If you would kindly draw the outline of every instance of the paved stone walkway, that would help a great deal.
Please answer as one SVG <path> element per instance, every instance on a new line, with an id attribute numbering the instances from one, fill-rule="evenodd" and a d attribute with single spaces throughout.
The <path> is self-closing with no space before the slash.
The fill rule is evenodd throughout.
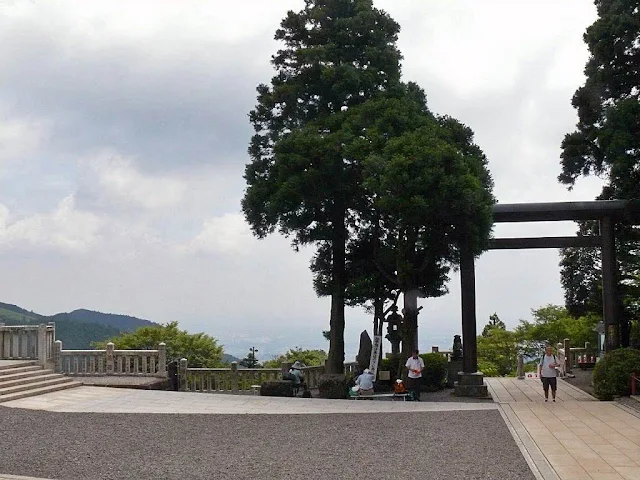
<path id="1" fill-rule="evenodd" d="M 419 412 L 470 410 L 496 410 L 500 407 L 494 403 L 423 402 L 387 401 L 306 399 L 302 398 L 266 397 L 251 395 L 207 394 L 199 393 L 122 389 L 84 386 L 68 390 L 4 403 L 4 407 L 66 412 L 121 413 L 165 413 L 188 414 L 309 414 Z"/>
<path id="2" fill-rule="evenodd" d="M 624 409 L 612 402 L 600 402 L 580 390 L 561 380 L 558 385 L 557 403 L 545 403 L 539 379 L 487 378 L 489 390 L 495 401 L 499 403 L 503 416 L 536 476 L 545 480 L 597 480 L 640 480 L 640 416 L 635 412 Z"/>

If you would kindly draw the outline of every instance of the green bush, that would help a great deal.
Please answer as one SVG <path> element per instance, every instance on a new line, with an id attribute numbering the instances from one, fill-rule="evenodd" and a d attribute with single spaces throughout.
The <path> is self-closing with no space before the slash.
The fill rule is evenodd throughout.
<path id="1" fill-rule="evenodd" d="M 495 377 L 499 376 L 498 371 L 498 367 L 494 363 L 484 360 L 480 360 L 482 361 L 478 361 L 478 370 L 483 373 L 485 377 Z"/>
<path id="2" fill-rule="evenodd" d="M 631 382 L 630 377 L 632 372 L 640 373 L 640 350 L 629 348 L 615 350 L 606 354 L 603 359 L 596 364 L 593 374 L 593 380 L 595 395 L 601 400 L 611 400 L 615 397 L 620 396 L 628 396 L 631 392 Z"/>
<path id="3" fill-rule="evenodd" d="M 379 371 L 381 370 L 390 371 L 390 376 L 392 381 L 395 381 L 395 379 L 400 378 L 403 372 L 398 373 L 399 361 L 400 355 L 394 354 L 396 355 L 390 354 L 388 358 L 384 358 L 381 363 L 378 369 Z"/>
<path id="4" fill-rule="evenodd" d="M 319 377 L 318 388 L 320 398 L 335 399 L 344 399 L 348 398 L 349 386 L 353 379 L 344 375 L 326 374 Z"/>
<path id="5" fill-rule="evenodd" d="M 428 353 L 419 356 L 423 359 L 425 365 L 422 373 L 423 385 L 422 389 L 426 391 L 435 391 L 443 389 L 445 387 L 447 379 L 448 363 L 447 359 L 444 355 L 437 353 Z"/>
<path id="6" fill-rule="evenodd" d="M 266 382 L 261 385 L 260 392 L 260 396 L 269 396 L 290 397 L 294 397 L 294 391 L 292 383 L 276 382 Z"/>

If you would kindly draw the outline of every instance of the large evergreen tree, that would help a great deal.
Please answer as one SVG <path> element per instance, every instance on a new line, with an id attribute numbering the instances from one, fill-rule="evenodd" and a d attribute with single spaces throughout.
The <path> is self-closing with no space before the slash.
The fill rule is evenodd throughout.
<path id="1" fill-rule="evenodd" d="M 299 12 L 289 11 L 274 37 L 285 44 L 272 59 L 276 74 L 269 85 L 258 85 L 258 104 L 249 116 L 255 131 L 249 147 L 251 162 L 246 168 L 247 189 L 242 204 L 246 219 L 257 236 L 262 237 L 277 230 L 283 234 L 292 237 L 294 247 L 308 243 L 328 245 L 331 251 L 331 294 L 330 347 L 327 365 L 330 372 L 342 372 L 344 359 L 344 307 L 346 246 L 354 221 L 353 212 L 361 195 L 359 165 L 352 162 L 344 151 L 345 139 L 342 124 L 350 109 L 370 99 L 391 91 L 399 85 L 401 56 L 396 46 L 399 25 L 384 12 L 374 8 L 371 0 L 306 0 L 304 9 Z"/>
<path id="2" fill-rule="evenodd" d="M 607 183 L 599 199 L 640 199 L 640 16 L 638 0 L 597 0 L 598 19 L 586 31 L 584 38 L 591 54 L 585 69 L 586 83 L 575 92 L 572 103 L 577 110 L 579 118 L 576 131 L 566 135 L 562 143 L 562 172 L 558 179 L 571 188 L 579 177 L 594 174 L 604 178 Z M 562 258 L 562 281 L 569 311 L 576 316 L 589 312 L 601 314 L 601 300 L 594 295 L 599 287 L 601 275 L 597 253 L 587 250 L 565 249 Z M 640 268 L 640 233 L 638 228 L 628 225 L 619 225 L 617 229 L 617 252 L 621 275 L 621 290 L 624 298 L 625 318 L 622 322 L 622 344 L 626 343 L 627 329 L 625 320 L 638 319 L 637 305 L 639 284 L 637 273 Z M 597 234 L 597 225 L 586 223 L 581 225 L 578 234 Z"/>

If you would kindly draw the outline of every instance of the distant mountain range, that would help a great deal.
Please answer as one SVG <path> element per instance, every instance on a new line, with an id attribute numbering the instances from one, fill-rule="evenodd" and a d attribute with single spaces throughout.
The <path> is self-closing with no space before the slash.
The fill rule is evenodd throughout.
<path id="1" fill-rule="evenodd" d="M 52 321 L 56 323 L 56 339 L 61 340 L 65 349 L 90 349 L 92 342 L 105 340 L 126 331 L 131 331 L 143 326 L 157 326 L 160 325 L 151 321 L 130 316 L 115 314 L 108 314 L 84 309 L 80 309 L 67 313 L 60 313 L 50 316 L 42 315 L 25 309 L 15 305 L 0 302 L 0 321 L 8 325 L 25 325 L 45 323 Z"/>

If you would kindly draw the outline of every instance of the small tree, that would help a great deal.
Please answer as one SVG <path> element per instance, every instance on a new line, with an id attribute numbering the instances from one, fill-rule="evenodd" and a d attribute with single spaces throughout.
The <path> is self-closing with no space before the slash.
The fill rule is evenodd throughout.
<path id="1" fill-rule="evenodd" d="M 488 322 L 483 329 L 482 336 L 485 337 L 489 336 L 491 329 L 498 328 L 503 329 L 501 330 L 506 330 L 506 326 L 503 321 L 500 320 L 496 312 L 494 312 L 490 317 Z"/>
<path id="2" fill-rule="evenodd" d="M 264 368 L 279 368 L 282 363 L 299 361 L 303 363 L 307 366 L 317 366 L 322 365 L 327 358 L 327 354 L 324 350 L 314 349 L 303 349 L 299 347 L 296 347 L 284 353 L 264 362 Z"/>
<path id="3" fill-rule="evenodd" d="M 126 332 L 105 341 L 92 343 L 97 348 L 104 349 L 109 342 L 114 343 L 116 349 L 125 349 L 144 350 L 157 349 L 160 342 L 166 343 L 167 357 L 169 361 L 186 358 L 190 366 L 199 367 L 222 367 L 223 348 L 216 339 L 204 333 L 191 334 L 178 328 L 178 322 L 170 322 L 165 325 L 142 327 L 132 332 Z"/>
<path id="4" fill-rule="evenodd" d="M 260 365 L 255 354 L 259 351 L 255 347 L 251 347 L 247 356 L 239 362 L 240 365 L 247 368 L 258 368 Z"/>

